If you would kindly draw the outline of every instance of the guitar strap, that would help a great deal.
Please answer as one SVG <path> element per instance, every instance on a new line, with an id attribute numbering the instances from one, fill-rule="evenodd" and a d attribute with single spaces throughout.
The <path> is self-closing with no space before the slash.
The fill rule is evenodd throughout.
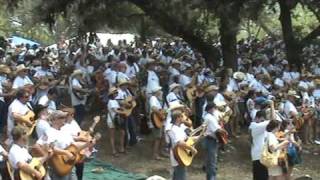
<path id="1" fill-rule="evenodd" d="M 29 110 L 33 111 L 33 109 L 29 102 L 27 102 L 26 105 L 27 106 Z"/>

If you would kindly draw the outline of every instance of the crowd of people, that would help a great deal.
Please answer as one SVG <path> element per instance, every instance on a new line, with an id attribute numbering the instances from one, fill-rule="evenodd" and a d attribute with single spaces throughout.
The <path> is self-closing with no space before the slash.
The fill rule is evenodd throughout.
<path id="1" fill-rule="evenodd" d="M 305 47 L 302 56 L 302 67 L 297 67 L 286 60 L 283 42 L 268 38 L 262 40 L 250 39 L 238 42 L 238 69 L 234 70 L 221 66 L 210 69 L 202 55 L 181 39 L 168 40 L 159 38 L 142 43 L 138 41 L 129 44 L 124 40 L 115 45 L 110 41 L 103 45 L 93 32 L 89 37 L 70 40 L 61 37 L 55 47 L 44 47 L 26 44 L 13 45 L 10 41 L 5 41 L 0 49 L 0 128 L 5 141 L 0 148 L 1 173 L 2 179 L 21 178 L 19 172 L 23 171 L 36 179 L 68 180 L 73 179 L 81 180 L 83 175 L 84 161 L 80 160 L 73 163 L 74 169 L 62 175 L 54 162 L 55 156 L 60 155 L 68 161 L 76 160 L 78 156 L 67 149 L 74 144 L 79 150 L 86 150 L 87 155 L 92 153 L 97 139 L 92 135 L 94 127 L 87 131 L 82 130 L 84 120 L 94 108 L 106 123 L 113 159 L 126 154 L 127 147 L 139 143 L 141 134 L 149 134 L 153 141 L 151 158 L 158 161 L 163 159 L 162 154 L 168 152 L 173 171 L 172 180 L 187 180 L 187 166 L 182 159 L 192 157 L 200 150 L 205 151 L 204 168 L 208 180 L 216 180 L 218 151 L 223 151 L 228 139 L 237 140 L 241 132 L 249 130 L 251 137 L 251 154 L 254 180 L 291 180 L 293 165 L 301 163 L 301 150 L 303 145 L 319 143 L 320 100 L 320 47 L 316 45 Z M 49 162 L 46 166 L 49 172 L 44 175 L 29 164 L 33 157 L 40 157 Z M 204 140 L 205 148 L 199 148 L 188 143 L 188 137 L 194 141 Z M 276 156 L 277 163 L 270 166 L 263 161 L 268 156 Z M 180 156 L 178 148 L 188 152 L 188 157 Z"/>

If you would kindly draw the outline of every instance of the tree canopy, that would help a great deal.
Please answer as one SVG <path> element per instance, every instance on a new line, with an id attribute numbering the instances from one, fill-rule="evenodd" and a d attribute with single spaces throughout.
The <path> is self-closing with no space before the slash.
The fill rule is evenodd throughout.
<path id="1" fill-rule="evenodd" d="M 55 34 L 66 34 L 73 37 L 75 32 L 80 33 L 95 31 L 122 31 L 138 33 L 143 41 L 148 37 L 163 35 L 169 35 L 181 37 L 195 49 L 202 53 L 209 66 L 215 67 L 221 58 L 219 52 L 212 44 L 216 42 L 221 42 L 222 56 L 224 65 L 235 69 L 237 65 L 237 51 L 236 47 L 237 41 L 243 38 L 263 38 L 267 35 L 274 38 L 283 38 L 286 45 L 287 58 L 291 64 L 301 64 L 300 54 L 303 47 L 317 38 L 320 34 L 320 2 L 316 0 L 173 0 L 169 1 L 165 0 L 152 1 L 148 0 L 54 0 L 39 0 L 35 1 L 25 0 L 11 0 L 6 1 L 9 9 L 13 9 L 14 14 L 18 14 L 17 18 L 26 22 L 38 22 L 39 26 L 26 26 L 28 30 L 37 29 L 45 29 L 42 22 L 48 23 Z M 28 8 L 32 14 L 21 17 L 19 14 L 24 14 Z M 31 7 L 23 8 L 28 2 Z M 18 12 L 22 8 L 24 12 Z"/>

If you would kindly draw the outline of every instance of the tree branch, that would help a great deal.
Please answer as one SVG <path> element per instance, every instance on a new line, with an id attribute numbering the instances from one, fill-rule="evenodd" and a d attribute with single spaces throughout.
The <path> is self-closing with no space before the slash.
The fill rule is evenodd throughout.
<path id="1" fill-rule="evenodd" d="M 303 45 L 304 45 L 308 43 L 319 36 L 320 36 L 320 25 L 316 28 L 306 36 L 299 42 Z"/>

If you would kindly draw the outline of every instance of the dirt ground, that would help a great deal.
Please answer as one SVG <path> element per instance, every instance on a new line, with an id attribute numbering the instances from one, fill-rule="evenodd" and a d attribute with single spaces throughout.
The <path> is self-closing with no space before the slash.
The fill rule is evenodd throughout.
<path id="1" fill-rule="evenodd" d="M 148 176 L 159 175 L 170 180 L 171 167 L 169 158 L 164 158 L 163 160 L 157 161 L 151 159 L 152 154 L 151 149 L 152 143 L 149 136 L 142 136 L 144 140 L 140 142 L 129 150 L 127 153 L 116 158 L 111 155 L 111 151 L 110 149 L 107 129 L 105 121 L 101 121 L 96 130 L 102 133 L 103 136 L 97 146 L 98 151 L 97 158 L 112 164 L 117 167 L 131 172 L 144 174 Z M 250 146 L 247 133 L 243 133 L 240 138 L 233 140 L 226 149 L 226 153 L 219 153 L 218 174 L 218 180 L 252 180 L 251 170 L 250 151 Z M 320 146 L 311 146 L 305 147 L 306 150 L 303 155 L 303 163 L 300 165 L 294 168 L 294 178 L 306 175 L 310 175 L 315 180 L 320 180 L 320 155 L 314 155 L 314 152 L 320 152 Z M 205 174 L 202 170 L 203 152 L 201 149 L 201 144 L 199 144 L 198 150 L 199 152 L 191 166 L 187 170 L 189 180 L 200 180 L 205 179 Z M 87 121 L 83 126 L 88 126 Z"/>

